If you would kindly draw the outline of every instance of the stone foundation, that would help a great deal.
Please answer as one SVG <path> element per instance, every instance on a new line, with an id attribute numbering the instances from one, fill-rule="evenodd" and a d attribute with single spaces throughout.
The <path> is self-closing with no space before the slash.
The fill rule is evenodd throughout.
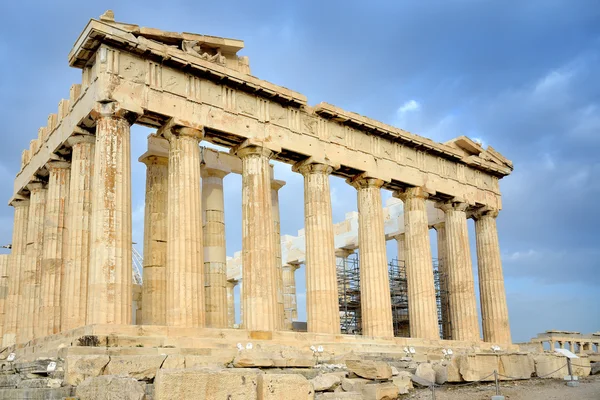
<path id="1" fill-rule="evenodd" d="M 515 346 L 497 354 L 489 351 L 484 343 L 400 338 L 378 339 L 357 336 L 283 332 L 268 332 L 227 329 L 194 329 L 157 326 L 131 326 L 93 325 L 29 342 L 26 346 L 10 349 L 2 354 L 3 359 L 12 351 L 17 356 L 13 362 L 0 362 L 0 399 L 26 398 L 55 399 L 71 396 L 84 400 L 128 390 L 128 398 L 151 400 L 199 398 L 199 393 L 207 399 L 321 399 L 336 398 L 377 399 L 405 394 L 415 386 L 426 387 L 431 385 L 494 380 L 493 371 L 498 371 L 500 380 L 527 379 L 534 377 L 562 378 L 566 373 L 566 358 L 555 354 L 520 352 Z M 589 358 L 574 359 L 574 375 L 586 376 L 590 373 Z M 442 349 L 452 348 L 453 356 L 443 355 Z M 49 362 L 57 363 L 55 370 L 47 372 Z M 405 354 L 404 347 L 414 348 L 415 353 Z"/>

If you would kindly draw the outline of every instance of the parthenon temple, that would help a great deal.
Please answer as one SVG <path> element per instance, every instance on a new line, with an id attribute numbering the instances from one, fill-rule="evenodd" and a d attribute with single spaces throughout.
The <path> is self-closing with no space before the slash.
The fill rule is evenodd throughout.
<path id="1" fill-rule="evenodd" d="M 511 338 L 496 220 L 502 207 L 499 180 L 512 172 L 513 164 L 492 148 L 462 136 L 442 144 L 326 103 L 309 106 L 305 95 L 252 76 L 248 57 L 237 55 L 245 44 L 239 40 L 188 33 L 174 33 L 117 22 L 110 12 L 89 21 L 68 56 L 70 66 L 82 70 L 82 81 L 74 85 L 24 151 L 9 203 L 14 209 L 12 249 L 6 258 L 7 292 L 1 344 L 19 354 L 48 354 L 50 343 L 71 346 L 82 336 L 107 337 L 120 347 L 133 337 L 160 347 L 201 347 L 204 338 L 234 342 L 250 339 L 295 347 L 322 344 L 333 352 L 368 343 L 394 348 L 441 349 L 517 349 Z M 135 123 L 153 129 L 146 151 L 137 161 L 146 164 L 146 179 L 142 286 L 136 290 L 132 275 L 131 126 Z M 278 191 L 286 184 L 273 173 L 271 161 L 286 163 L 304 179 L 304 227 L 297 236 L 281 235 Z M 224 177 L 229 174 L 241 174 L 242 251 L 226 256 Z M 355 252 L 358 299 L 353 309 L 361 315 L 356 330 L 344 329 L 340 267 Z M 329 177 L 340 177 L 356 190 L 358 210 L 339 223 L 333 220 Z M 397 240 L 406 304 L 401 314 L 408 323 L 406 331 L 395 330 L 394 280 L 386 251 L 386 241 Z M 306 326 L 298 330 L 294 271 L 303 264 L 306 278 Z M 235 321 L 233 286 L 240 285 L 241 320 Z M 480 297 L 476 296 L 470 241 L 476 242 L 476 266 Z M 438 251 L 432 255 L 429 230 L 436 230 Z M 201 142 L 228 148 L 228 152 L 202 147 Z M 475 237 L 469 239 L 468 220 L 474 219 Z M 393 197 L 382 207 L 382 191 L 390 191 Z"/>

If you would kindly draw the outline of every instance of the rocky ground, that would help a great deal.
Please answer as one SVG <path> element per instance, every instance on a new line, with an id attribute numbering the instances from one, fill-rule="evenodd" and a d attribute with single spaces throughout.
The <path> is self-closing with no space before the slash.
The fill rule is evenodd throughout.
<path id="1" fill-rule="evenodd" d="M 508 400 L 568 400 L 572 399 L 583 400 L 600 400 L 600 374 L 582 379 L 578 387 L 567 387 L 564 381 L 557 379 L 533 379 L 524 381 L 504 382 L 500 384 L 500 392 Z M 495 386 L 491 384 L 468 386 L 459 386 L 448 384 L 436 390 L 435 400 L 489 400 L 495 393 Z M 409 394 L 401 396 L 398 399 L 432 400 L 432 392 L 427 389 L 417 389 Z"/>

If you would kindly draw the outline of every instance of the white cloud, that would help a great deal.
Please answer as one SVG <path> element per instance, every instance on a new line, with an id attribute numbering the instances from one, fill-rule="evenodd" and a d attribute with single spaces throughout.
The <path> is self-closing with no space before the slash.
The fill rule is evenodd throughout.
<path id="1" fill-rule="evenodd" d="M 420 103 L 415 100 L 411 99 L 403 104 L 397 111 L 400 116 L 402 116 L 407 113 L 412 112 L 419 111 L 421 107 Z"/>

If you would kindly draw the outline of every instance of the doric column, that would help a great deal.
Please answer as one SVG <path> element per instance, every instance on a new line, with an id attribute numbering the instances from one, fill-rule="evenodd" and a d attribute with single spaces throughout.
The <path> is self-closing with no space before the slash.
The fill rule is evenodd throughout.
<path id="1" fill-rule="evenodd" d="M 21 283 L 22 287 L 19 305 L 17 335 L 17 343 L 23 344 L 34 338 L 34 326 L 39 314 L 39 309 L 37 308 L 40 290 L 41 268 L 41 263 L 43 251 L 43 238 L 46 203 L 47 188 L 45 183 L 36 182 L 31 183 L 27 186 L 30 191 L 30 206 L 28 219 L 26 247 L 25 264 L 21 273 Z"/>
<path id="2" fill-rule="evenodd" d="M 397 243 L 397 259 L 400 265 L 404 265 L 406 256 L 405 251 L 405 234 L 403 233 L 394 237 Z"/>
<path id="3" fill-rule="evenodd" d="M 293 326 L 293 321 L 297 320 L 297 301 L 296 294 L 295 271 L 301 266 L 298 264 L 287 264 L 283 266 L 282 274 L 283 272 L 283 292 L 285 312 L 285 317 L 284 330 L 292 330 Z"/>
<path id="4" fill-rule="evenodd" d="M 233 280 L 228 280 L 227 283 L 227 328 L 233 328 L 235 324 L 235 287 L 239 281 Z"/>
<path id="5" fill-rule="evenodd" d="M 146 182 L 144 228 L 144 248 L 143 271 L 142 304 L 142 320 L 144 325 L 166 325 L 166 291 L 167 238 L 168 190 L 168 158 L 149 153 L 138 160 L 146 165 Z"/>
<path id="6" fill-rule="evenodd" d="M 564 349 L 564 342 L 562 341 L 558 341 L 560 348 L 560 349 Z"/>
<path id="7" fill-rule="evenodd" d="M 412 187 L 395 193 L 394 196 L 399 197 L 404 203 L 405 249 L 405 261 L 408 291 L 408 307 L 410 330 L 410 336 L 414 338 L 439 339 L 438 317 L 429 234 L 428 220 L 425 203 L 429 195 L 420 187 Z"/>
<path id="8" fill-rule="evenodd" d="M 442 322 L 442 338 L 448 340 L 452 339 L 451 333 L 450 314 L 450 307 L 449 303 L 447 279 L 448 275 L 446 264 L 446 233 L 445 224 L 442 222 L 434 225 L 437 235 L 437 247 L 438 253 L 437 257 L 438 261 L 438 274 L 440 293 L 441 312 Z"/>
<path id="9" fill-rule="evenodd" d="M 511 337 L 502 266 L 496 222 L 498 210 L 480 210 L 474 214 L 475 224 L 479 283 L 484 341 L 498 343 L 511 343 Z"/>
<path id="10" fill-rule="evenodd" d="M 284 308 L 282 268 L 282 255 L 280 231 L 280 215 L 279 198 L 278 191 L 285 185 L 284 181 L 272 179 L 271 182 L 271 201 L 274 225 L 273 236 L 275 256 L 275 264 L 277 272 L 277 325 L 278 329 L 283 329 L 285 316 Z M 271 165 L 271 176 L 273 179 L 273 169 Z"/>
<path id="11" fill-rule="evenodd" d="M 250 144 L 233 150 L 242 159 L 242 236 L 243 316 L 243 328 L 249 330 L 272 331 L 278 327 L 277 310 L 277 269 L 275 265 L 275 253 L 273 233 L 274 226 L 271 193 L 270 171 L 269 160 L 273 153 L 270 149 Z"/>
<path id="12" fill-rule="evenodd" d="M 18 328 L 23 322 L 22 317 L 19 313 L 21 300 L 20 297 L 22 286 L 22 271 L 25 265 L 25 259 L 27 239 L 27 231 L 30 202 L 27 198 L 22 200 L 15 200 L 10 204 L 15 208 L 11 252 L 9 256 L 8 273 L 8 293 L 5 308 L 6 306 L 5 319 L 3 333 L 2 347 L 12 346 L 16 344 L 16 336 Z"/>
<path id="13" fill-rule="evenodd" d="M 357 190 L 357 200 L 359 216 L 359 221 L 360 277 L 361 303 L 362 332 L 365 336 L 388 337 L 394 337 L 393 329 L 389 278 L 386 251 L 383 212 L 381 194 L 381 188 L 384 182 L 378 179 L 367 177 L 363 174 L 353 178 L 349 181 Z"/>
<path id="14" fill-rule="evenodd" d="M 308 332 L 340 334 L 340 327 L 334 237 L 329 176 L 333 170 L 332 166 L 320 163 L 316 163 L 309 159 L 295 165 L 292 169 L 301 173 L 304 177 L 304 199 L 306 250 L 306 298 L 307 326 Z M 384 330 L 379 332 L 381 322 L 376 318 L 386 318 L 385 314 L 375 316 L 375 320 L 365 320 L 374 333 L 388 333 Z M 379 262 L 372 258 L 370 262 Z"/>
<path id="15" fill-rule="evenodd" d="M 134 117 L 117 108 L 115 103 L 100 104 L 96 117 L 96 141 L 94 161 L 89 265 L 87 303 L 87 324 L 131 324 L 132 314 L 132 233 L 131 192 L 130 121 Z"/>
<path id="16" fill-rule="evenodd" d="M 569 342 L 570 347 L 570 351 L 573 353 L 575 353 L 575 343 L 572 341 Z"/>
<path id="17" fill-rule="evenodd" d="M 171 119 L 160 131 L 169 140 L 168 199 L 167 265 L 166 270 L 167 294 L 166 307 L 166 322 L 169 326 L 192 327 L 205 327 L 205 308 L 203 255 L 200 153 L 199 143 L 203 136 L 203 127 L 187 127 Z"/>
<path id="18" fill-rule="evenodd" d="M 202 177 L 202 196 L 203 216 L 204 264 L 205 278 L 206 326 L 216 328 L 225 328 L 228 324 L 227 289 L 226 250 L 226 241 L 224 211 L 223 178 L 230 172 L 218 169 L 203 168 L 201 169 Z"/>
<path id="19" fill-rule="evenodd" d="M 448 290 L 452 335 L 453 340 L 479 341 L 480 337 L 473 275 L 468 233 L 466 212 L 468 205 L 463 202 L 450 202 L 435 205 L 444 211 L 445 215 L 446 239 L 446 266 L 448 274 Z"/>
<path id="20" fill-rule="evenodd" d="M 41 287 L 39 301 L 40 312 L 37 327 L 34 331 L 35 337 L 42 337 L 60 332 L 61 300 L 61 288 L 64 271 L 63 260 L 66 256 L 68 251 L 66 244 L 66 230 L 69 195 L 70 176 L 71 171 L 69 162 L 53 161 L 47 164 L 49 176 L 44 224 L 44 242 L 41 266 Z"/>
<path id="21" fill-rule="evenodd" d="M 64 266 L 64 275 L 61 289 L 62 293 L 61 314 L 61 330 L 66 331 L 86 325 L 89 258 L 90 254 L 90 233 L 91 229 L 93 178 L 95 145 L 96 138 L 91 135 L 78 135 L 70 137 L 68 141 L 72 148 L 71 171 L 69 190 L 69 200 L 67 212 L 66 247 Z"/>

